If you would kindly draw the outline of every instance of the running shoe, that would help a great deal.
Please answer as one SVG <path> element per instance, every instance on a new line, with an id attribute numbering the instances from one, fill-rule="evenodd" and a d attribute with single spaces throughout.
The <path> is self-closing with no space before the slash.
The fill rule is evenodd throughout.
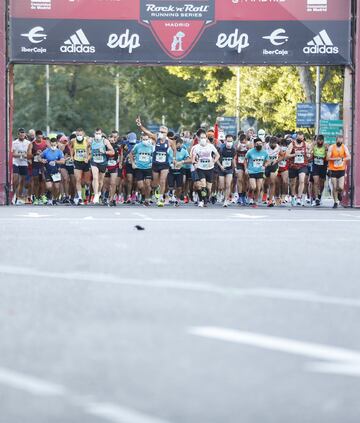
<path id="1" fill-rule="evenodd" d="M 156 199 L 160 199 L 160 188 L 158 185 L 154 191 L 154 195 Z"/>
<path id="2" fill-rule="evenodd" d="M 131 202 L 131 197 L 129 194 L 125 202 L 125 204 L 130 204 Z"/>
<path id="3" fill-rule="evenodd" d="M 242 196 L 239 196 L 237 203 L 238 205 L 243 206 L 244 205 L 243 198 Z"/>
<path id="4" fill-rule="evenodd" d="M 25 203 L 28 205 L 32 204 L 32 202 L 31 197 L 27 197 Z"/>
<path id="5" fill-rule="evenodd" d="M 247 203 L 251 206 L 254 205 L 254 201 L 253 198 L 250 198 L 249 201 L 249 203 Z"/>
<path id="6" fill-rule="evenodd" d="M 134 192 L 131 196 L 131 204 L 135 204 L 137 200 L 137 196 Z"/>
<path id="7" fill-rule="evenodd" d="M 157 202 L 157 206 L 159 207 L 163 207 L 164 205 L 164 201 L 161 199 L 160 198 Z"/>
<path id="8" fill-rule="evenodd" d="M 202 207 L 204 207 L 204 203 L 205 202 L 201 201 L 198 203 L 198 207 L 204 208 Z"/>
<path id="9" fill-rule="evenodd" d="M 46 204 L 47 203 L 47 199 L 46 195 L 42 195 L 41 198 L 43 204 Z"/>
<path id="10" fill-rule="evenodd" d="M 52 206 L 53 205 L 53 201 L 49 199 L 49 201 L 48 199 L 46 204 L 49 206 Z"/>
<path id="11" fill-rule="evenodd" d="M 20 198 L 16 200 L 16 205 L 23 205 L 26 203 L 21 199 Z"/>
<path id="12" fill-rule="evenodd" d="M 39 201 L 36 197 L 33 202 L 33 205 L 39 205 Z"/>
<path id="13" fill-rule="evenodd" d="M 210 199 L 210 202 L 214 205 L 215 205 L 217 201 L 217 197 L 213 195 L 212 195 Z"/>
<path id="14" fill-rule="evenodd" d="M 184 196 L 184 203 L 187 204 L 189 203 L 189 199 L 188 196 Z"/>
<path id="15" fill-rule="evenodd" d="M 224 205 L 222 206 L 227 208 L 228 206 L 228 202 L 226 199 L 223 204 Z"/>
<path id="16" fill-rule="evenodd" d="M 338 198 L 339 202 L 341 202 L 343 198 L 342 197 L 342 193 L 340 192 L 338 192 Z"/>
<path id="17" fill-rule="evenodd" d="M 297 198 L 293 197 L 291 199 L 291 204 L 292 206 L 296 206 L 296 199 Z"/>
<path id="18" fill-rule="evenodd" d="M 149 207 L 150 205 L 149 201 L 145 200 L 143 203 L 143 204 L 145 207 Z"/>
<path id="19" fill-rule="evenodd" d="M 338 204 L 336 201 L 333 206 L 333 208 L 338 208 Z"/>
<path id="20" fill-rule="evenodd" d="M 297 207 L 298 206 L 302 206 L 302 202 L 300 198 L 298 198 L 296 202 Z"/>
<path id="21" fill-rule="evenodd" d="M 16 203 L 17 197 L 16 199 L 16 194 L 14 194 L 11 202 L 14 206 Z"/>
<path id="22" fill-rule="evenodd" d="M 116 207 L 116 202 L 117 201 L 113 200 L 111 201 L 109 201 L 111 202 L 107 204 L 111 207 Z"/>
<path id="23" fill-rule="evenodd" d="M 82 206 L 84 205 L 84 203 L 82 199 L 80 199 L 82 198 L 78 199 L 77 205 Z"/>
<path id="24" fill-rule="evenodd" d="M 320 201 L 321 200 L 317 199 L 315 201 L 315 206 L 320 206 Z"/>

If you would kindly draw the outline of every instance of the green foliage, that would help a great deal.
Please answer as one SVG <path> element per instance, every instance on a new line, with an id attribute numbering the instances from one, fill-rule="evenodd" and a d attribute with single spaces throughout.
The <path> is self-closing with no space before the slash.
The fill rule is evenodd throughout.
<path id="1" fill-rule="evenodd" d="M 118 76 L 120 91 L 120 129 L 122 133 L 136 129 L 135 118 L 139 114 L 145 123 L 161 123 L 164 118 L 167 125 L 175 129 L 185 128 L 196 130 L 203 121 L 211 126 L 219 115 L 236 116 L 236 69 L 227 67 L 144 67 L 70 65 L 66 66 L 50 66 L 50 126 L 52 131 L 62 131 L 68 133 L 80 125 L 89 133 L 99 126 L 108 132 L 115 127 L 115 84 Z M 297 68 L 293 67 L 242 67 L 240 80 L 241 90 L 240 113 L 241 118 L 254 116 L 266 130 L 273 133 L 287 128 L 291 129 L 295 128 L 296 103 L 305 101 L 305 91 L 301 85 Z M 45 87 L 45 66 L 35 65 L 15 65 L 15 104 L 14 127 L 37 128 L 46 129 Z M 343 72 L 341 68 L 331 68 L 329 79 L 323 90 L 323 102 L 342 102 L 343 82 Z M 311 90 L 315 75 L 315 68 L 310 68 Z"/>

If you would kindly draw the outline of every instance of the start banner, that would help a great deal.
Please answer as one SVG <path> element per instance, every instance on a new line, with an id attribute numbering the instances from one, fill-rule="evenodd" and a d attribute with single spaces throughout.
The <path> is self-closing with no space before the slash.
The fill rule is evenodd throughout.
<path id="1" fill-rule="evenodd" d="M 258 64 L 288 65 L 292 64 L 351 65 L 351 0 L 10 0 L 10 39 L 9 60 L 14 63 L 107 63 L 177 65 L 245 65 Z"/>

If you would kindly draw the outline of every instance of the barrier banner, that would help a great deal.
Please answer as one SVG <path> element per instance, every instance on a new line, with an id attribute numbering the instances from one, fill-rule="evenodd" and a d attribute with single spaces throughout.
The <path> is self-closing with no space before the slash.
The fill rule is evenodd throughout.
<path id="1" fill-rule="evenodd" d="M 249 64 L 300 65 L 351 65 L 351 0 L 109 0 L 10 0 L 10 61 L 16 63 L 110 63 L 175 65 L 179 64 L 192 65 L 245 65 Z"/>

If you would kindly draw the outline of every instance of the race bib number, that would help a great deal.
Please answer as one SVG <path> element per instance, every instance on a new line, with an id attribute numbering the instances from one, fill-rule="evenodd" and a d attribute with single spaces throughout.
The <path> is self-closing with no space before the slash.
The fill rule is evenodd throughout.
<path id="1" fill-rule="evenodd" d="M 71 158 L 67 158 L 69 159 L 66 159 L 65 165 L 68 166 L 73 166 L 73 160 Z"/>
<path id="2" fill-rule="evenodd" d="M 315 157 L 314 160 L 314 164 L 319 166 L 323 166 L 324 164 L 324 159 L 322 158 Z"/>
<path id="3" fill-rule="evenodd" d="M 283 168 L 287 166 L 287 161 L 285 160 L 283 160 L 279 162 L 279 167 L 282 167 Z"/>
<path id="4" fill-rule="evenodd" d="M 304 164 L 304 155 L 302 154 L 296 154 L 295 156 L 294 163 L 297 164 Z"/>
<path id="5" fill-rule="evenodd" d="M 222 161 L 222 166 L 225 168 L 231 167 L 232 159 L 230 158 L 224 158 Z"/>
<path id="6" fill-rule="evenodd" d="M 156 153 L 155 160 L 156 162 L 161 163 L 165 163 L 166 161 L 166 153 L 159 152 L 161 153 Z"/>
<path id="7" fill-rule="evenodd" d="M 51 177 L 54 183 L 55 182 L 59 182 L 61 179 L 61 175 L 60 173 L 56 173 L 52 175 L 51 176 Z"/>
<path id="8" fill-rule="evenodd" d="M 264 160 L 262 159 L 255 159 L 253 162 L 254 168 L 262 168 L 263 166 Z"/>
<path id="9" fill-rule="evenodd" d="M 200 166 L 202 169 L 206 169 L 209 168 L 210 164 L 210 160 L 208 159 L 200 159 L 200 163 L 199 161 Z"/>
<path id="10" fill-rule="evenodd" d="M 108 160 L 108 166 L 115 166 L 117 165 L 117 161 L 113 159 L 109 159 L 111 160 Z"/>
<path id="11" fill-rule="evenodd" d="M 104 158 L 103 155 L 94 155 L 93 160 L 94 162 L 99 164 L 104 162 Z"/>
<path id="12" fill-rule="evenodd" d="M 245 156 L 241 156 L 239 155 L 237 160 L 238 164 L 244 164 L 245 160 Z"/>
<path id="13" fill-rule="evenodd" d="M 139 156 L 139 161 L 144 163 L 148 163 L 149 159 L 149 155 L 145 153 L 140 153 Z"/>
<path id="14" fill-rule="evenodd" d="M 76 160 L 83 160 L 85 157 L 85 150 L 76 150 L 75 155 Z"/>
<path id="15" fill-rule="evenodd" d="M 334 163 L 334 167 L 342 167 L 343 165 L 343 159 L 337 159 L 339 160 L 335 160 Z"/>
<path id="16" fill-rule="evenodd" d="M 39 155 L 35 155 L 33 159 L 34 162 L 40 162 L 40 156 Z"/>
<path id="17" fill-rule="evenodd" d="M 55 166 L 56 164 L 56 162 L 54 161 L 50 161 L 49 164 L 51 166 Z"/>

